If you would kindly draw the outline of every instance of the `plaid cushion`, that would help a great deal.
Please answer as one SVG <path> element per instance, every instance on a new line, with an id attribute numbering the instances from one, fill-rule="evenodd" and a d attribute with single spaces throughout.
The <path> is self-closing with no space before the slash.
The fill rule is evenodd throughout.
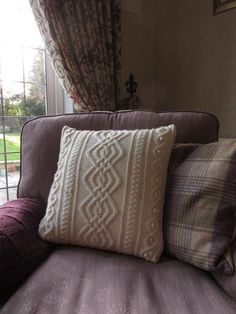
<path id="1" fill-rule="evenodd" d="M 164 213 L 164 236 L 166 248 L 166 253 L 205 270 L 214 271 L 230 275 L 234 273 L 234 268 L 229 247 L 233 237 L 235 223 L 236 201 L 236 145 L 221 143 L 212 143 L 207 145 L 185 144 L 177 144 L 173 150 L 172 156 L 170 161 L 166 192 L 166 197 Z"/>

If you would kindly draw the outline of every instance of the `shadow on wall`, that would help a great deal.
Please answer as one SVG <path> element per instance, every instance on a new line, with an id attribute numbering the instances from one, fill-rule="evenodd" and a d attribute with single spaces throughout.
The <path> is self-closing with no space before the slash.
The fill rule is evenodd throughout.
<path id="1" fill-rule="evenodd" d="M 156 1 L 152 0 L 147 3 L 142 1 L 140 15 L 124 11 L 122 25 L 123 36 L 122 75 L 122 82 L 124 82 L 129 73 L 133 72 L 139 85 L 138 94 L 141 99 L 141 107 L 159 110 L 182 110 L 205 111 L 211 112 L 217 116 L 221 124 L 220 137 L 236 137 L 236 125 L 235 121 L 236 113 L 236 64 L 235 60 L 236 52 L 236 35 L 235 28 L 236 10 L 232 10 L 213 16 L 213 1 L 196 0 L 170 1 Z M 126 86 L 122 86 L 122 94 L 124 95 Z"/>

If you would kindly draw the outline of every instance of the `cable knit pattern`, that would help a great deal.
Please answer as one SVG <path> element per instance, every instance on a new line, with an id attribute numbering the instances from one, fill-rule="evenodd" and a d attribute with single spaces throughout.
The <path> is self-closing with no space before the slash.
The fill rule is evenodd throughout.
<path id="1" fill-rule="evenodd" d="M 173 125 L 150 130 L 136 130 L 132 131 L 124 130 L 117 131 L 113 130 L 99 131 L 79 131 L 65 126 L 62 131 L 61 146 L 57 171 L 49 195 L 47 211 L 39 226 L 39 233 L 44 240 L 59 243 L 67 243 L 109 250 L 140 257 L 155 262 L 159 260 L 163 247 L 162 224 L 162 216 L 164 193 L 168 163 L 175 136 L 175 127 Z"/>
<path id="2" fill-rule="evenodd" d="M 65 131 L 65 132 L 62 145 L 63 145 L 63 150 L 60 151 L 60 154 L 58 164 L 58 170 L 55 175 L 53 184 L 51 188 L 51 205 L 47 212 L 47 225 L 45 228 L 45 232 L 48 233 L 52 232 L 55 230 L 52 222 L 56 218 L 54 217 L 57 211 L 58 201 L 57 195 L 62 193 L 61 185 L 61 181 L 63 172 L 63 170 L 65 167 L 66 158 L 65 157 L 67 152 L 67 148 L 69 145 L 71 141 L 72 130 L 69 129 Z"/>
<path id="3" fill-rule="evenodd" d="M 118 213 L 118 209 L 112 196 L 122 182 L 115 168 L 115 165 L 124 154 L 122 147 L 119 145 L 119 141 L 127 135 L 120 131 L 119 131 L 112 135 L 110 131 L 95 132 L 94 135 L 98 142 L 90 148 L 87 153 L 87 156 L 92 165 L 85 174 L 83 178 L 83 182 L 87 187 L 90 193 L 81 205 L 81 214 L 85 222 L 84 226 L 78 234 L 80 241 L 86 245 L 93 246 L 95 242 L 99 244 L 104 248 L 108 249 L 114 245 L 115 241 L 112 234 L 112 230 L 109 230 L 110 223 L 115 219 Z"/>
<path id="4" fill-rule="evenodd" d="M 64 150 L 62 150 L 67 152 L 67 154 L 71 154 L 70 157 L 70 166 L 67 172 L 63 174 L 66 178 L 67 185 L 65 191 L 64 189 L 65 197 L 64 196 L 63 199 L 64 203 L 62 208 L 63 208 L 62 216 L 60 220 L 61 223 L 60 228 L 60 234 L 63 238 L 64 239 L 64 243 L 68 242 L 69 244 L 70 232 L 68 226 L 73 219 L 73 215 L 71 209 L 73 205 L 73 198 L 70 196 L 73 194 L 73 190 L 74 190 L 76 176 L 73 175 L 76 168 L 79 155 L 78 156 L 77 150 L 80 150 L 83 142 L 83 140 L 86 135 L 86 134 L 87 133 L 83 134 L 79 137 L 77 135 L 77 137 L 73 134 L 70 147 L 76 147 L 76 149 L 70 151 L 69 149 Z M 67 131 L 71 131 L 69 128 Z M 64 159 L 65 161 L 65 158 L 61 158 Z"/>
<path id="5" fill-rule="evenodd" d="M 152 162 L 151 167 L 153 174 L 157 174 L 152 176 L 152 183 L 150 191 L 150 204 L 151 212 L 149 216 L 147 216 L 148 219 L 146 223 L 147 232 L 147 236 L 144 240 L 144 249 L 141 254 L 147 259 L 154 260 L 162 253 L 163 247 L 160 247 L 160 251 L 157 251 L 156 248 L 160 240 L 158 237 L 160 228 L 162 228 L 162 216 L 163 198 L 164 190 L 161 189 L 166 185 L 161 182 L 165 177 L 160 175 L 162 170 L 161 168 L 165 157 L 163 146 L 165 146 L 165 137 L 166 135 L 164 131 L 163 134 L 164 135 L 154 134 L 154 142 L 155 144 L 152 153 Z M 162 231 L 161 234 L 162 237 Z"/>
<path id="6" fill-rule="evenodd" d="M 131 249 L 133 245 L 133 240 L 135 235 L 137 224 L 137 220 L 138 216 L 136 214 L 136 209 L 138 205 L 137 202 L 141 200 L 139 200 L 139 195 L 142 187 L 140 183 L 142 174 L 142 164 L 143 158 L 142 154 L 146 152 L 143 150 L 145 137 L 146 133 L 142 132 L 135 131 L 134 135 L 137 139 L 136 140 L 137 145 L 134 145 L 134 154 L 132 166 L 133 166 L 131 177 L 132 181 L 131 182 L 131 191 L 129 199 L 129 203 L 128 205 L 129 211 L 127 212 L 126 223 L 126 230 L 123 234 L 125 235 L 124 246 L 124 251 L 128 253 Z"/>

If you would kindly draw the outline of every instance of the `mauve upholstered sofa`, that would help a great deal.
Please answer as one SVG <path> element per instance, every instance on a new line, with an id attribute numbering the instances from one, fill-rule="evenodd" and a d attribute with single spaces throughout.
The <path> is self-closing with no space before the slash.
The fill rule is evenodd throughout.
<path id="1" fill-rule="evenodd" d="M 48 246 L 46 254 L 40 257 L 38 263 L 34 262 L 28 273 L 23 274 L 19 281 L 10 291 L 0 308 L 0 313 L 17 314 L 49 313 L 54 314 L 89 314 L 120 314 L 129 313 L 152 314 L 156 313 L 183 314 L 188 313 L 211 314 L 231 314 L 236 313 L 236 299 L 232 297 L 236 290 L 236 277 L 220 275 L 214 278 L 212 274 L 175 258 L 168 256 L 164 252 L 158 263 L 152 263 L 138 258 L 111 252 L 76 246 L 52 244 Z M 45 211 L 50 188 L 56 171 L 60 145 L 61 129 L 66 125 L 80 130 L 135 129 L 150 129 L 173 124 L 177 127 L 176 143 L 201 143 L 205 144 L 218 141 L 218 134 L 219 124 L 215 117 L 207 113 L 187 112 L 161 112 L 135 111 L 122 111 L 120 112 L 100 112 L 62 115 L 37 118 L 26 123 L 23 127 L 21 141 L 21 174 L 18 189 L 18 198 L 23 200 L 23 210 L 27 205 L 26 199 L 32 200 L 33 208 L 38 200 Z M 30 234 L 36 234 L 38 226 L 33 226 Z M 33 246 L 38 244 L 29 239 L 29 243 Z M 16 203 L 4 209 L 9 213 L 9 207 L 14 207 Z M 14 211 L 13 216 L 23 220 Z M 232 245 L 233 251 L 236 256 L 236 247 Z M 43 212 L 36 218 L 41 220 Z M 24 246 L 28 238 L 24 236 Z M 0 241 L 3 234 L 0 229 Z M 22 264 L 18 272 L 22 272 Z M 221 287 L 221 281 L 225 290 Z M 40 243 L 40 248 L 44 248 Z"/>

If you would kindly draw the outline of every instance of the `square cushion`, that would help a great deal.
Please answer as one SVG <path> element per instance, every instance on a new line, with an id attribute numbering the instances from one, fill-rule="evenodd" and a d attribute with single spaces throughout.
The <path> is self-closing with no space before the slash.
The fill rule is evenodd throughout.
<path id="1" fill-rule="evenodd" d="M 230 275 L 234 273 L 234 268 L 229 247 L 233 237 L 235 223 L 236 201 L 236 145 L 221 143 L 218 142 L 204 145 L 180 144 L 175 146 L 170 160 L 164 212 L 164 236 L 166 248 L 166 253 L 203 269 L 211 271 L 215 271 Z"/>
<path id="2" fill-rule="evenodd" d="M 41 239 L 38 234 L 38 225 L 45 212 L 45 206 L 39 201 L 31 199 L 18 199 L 6 203 L 0 207 L 0 297 L 1 297 L 17 286 L 47 255 L 49 251 L 50 244 Z"/>
<path id="3" fill-rule="evenodd" d="M 46 214 L 40 224 L 39 233 L 43 239 L 58 243 L 67 243 L 114 251 L 141 257 L 152 262 L 157 262 L 163 249 L 162 220 L 163 203 L 168 163 L 175 137 L 175 126 L 171 126 L 148 130 L 132 130 L 80 131 L 64 126 L 62 133 L 61 144 L 58 167 L 50 192 Z"/>

